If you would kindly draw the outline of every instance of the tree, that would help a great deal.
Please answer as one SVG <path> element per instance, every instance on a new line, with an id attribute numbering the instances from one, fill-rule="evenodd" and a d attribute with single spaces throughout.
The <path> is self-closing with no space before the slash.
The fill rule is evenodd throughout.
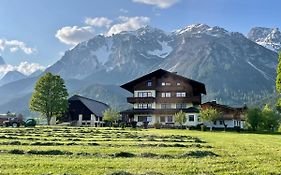
<path id="1" fill-rule="evenodd" d="M 262 124 L 263 119 L 262 118 L 262 114 L 260 109 L 258 108 L 249 108 L 246 113 L 246 122 L 253 131 L 256 131 Z"/>
<path id="2" fill-rule="evenodd" d="M 210 130 L 212 130 L 212 123 L 219 119 L 222 115 L 222 113 L 216 109 L 215 109 L 211 107 L 209 108 L 207 108 L 201 109 L 199 116 L 200 114 L 200 121 L 204 122 L 208 121 L 206 122 L 211 122 Z"/>
<path id="3" fill-rule="evenodd" d="M 29 106 L 30 110 L 32 111 L 41 113 L 41 115 L 47 119 L 47 124 L 50 125 L 51 118 L 54 117 L 59 117 L 61 116 L 67 111 L 68 107 L 68 103 L 67 99 L 68 95 L 67 90 L 65 86 L 64 81 L 59 75 L 54 75 L 51 73 L 47 73 L 43 76 L 36 82 L 33 94 L 32 95 Z"/>
<path id="4" fill-rule="evenodd" d="M 174 115 L 175 119 L 175 122 L 179 124 L 181 127 L 181 129 L 183 125 L 187 120 L 187 119 L 185 114 L 182 110 L 180 111 Z"/>
<path id="5" fill-rule="evenodd" d="M 276 83 L 276 89 L 279 94 L 281 94 L 281 52 L 279 53 L 278 62 L 277 70 Z M 279 98 L 276 105 L 276 109 L 280 112 L 281 112 L 281 99 Z"/>
<path id="6" fill-rule="evenodd" d="M 112 126 L 113 121 L 115 124 L 117 120 L 118 121 L 120 119 L 120 115 L 118 111 L 116 109 L 110 108 L 106 110 L 103 112 L 103 120 L 106 121 L 110 122 L 111 126 Z"/>
<path id="7" fill-rule="evenodd" d="M 263 109 L 261 113 L 262 115 L 262 128 L 266 130 L 270 130 L 273 131 L 278 128 L 280 121 L 280 115 L 273 110 L 272 110 L 268 104 L 266 104 Z"/>

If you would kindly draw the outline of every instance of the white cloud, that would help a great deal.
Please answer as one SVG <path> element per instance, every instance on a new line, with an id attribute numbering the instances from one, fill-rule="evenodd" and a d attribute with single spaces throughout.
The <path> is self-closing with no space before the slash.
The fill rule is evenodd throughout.
<path id="1" fill-rule="evenodd" d="M 94 32 L 92 28 L 93 27 L 88 26 L 82 27 L 74 26 L 70 27 L 69 25 L 58 30 L 55 36 L 62 42 L 69 45 L 75 45 L 81 42 L 89 39 L 93 37 L 94 36 Z"/>
<path id="2" fill-rule="evenodd" d="M 0 39 L 0 50 L 5 50 L 5 48 L 10 48 L 11 53 L 12 52 L 15 52 L 19 50 L 21 50 L 25 53 L 27 54 L 31 54 L 35 52 L 37 50 L 33 48 L 27 46 L 24 42 L 16 40 L 12 40 Z"/>
<path id="3" fill-rule="evenodd" d="M 43 66 L 37 63 L 29 63 L 25 61 L 23 62 L 22 62 L 18 65 L 12 65 L 8 64 L 2 65 L 0 67 L 0 78 L 2 78 L 7 72 L 12 71 L 18 71 L 26 75 L 29 75 L 38 70 L 43 70 L 41 71 L 45 70 L 46 67 Z"/>
<path id="4" fill-rule="evenodd" d="M 126 13 L 125 14 L 129 12 L 127 9 L 125 9 L 122 8 L 118 10 L 122 13 Z"/>
<path id="5" fill-rule="evenodd" d="M 133 2 L 141 3 L 149 5 L 157 6 L 158 8 L 162 8 L 162 9 L 171 7 L 173 5 L 178 2 L 180 1 L 178 0 L 133 0 Z"/>
<path id="6" fill-rule="evenodd" d="M 105 17 L 101 17 L 91 18 L 87 17 L 85 20 L 85 24 L 92 26 L 100 27 L 104 27 L 104 26 L 108 28 L 109 28 L 112 22 L 113 21 Z"/>
<path id="7" fill-rule="evenodd" d="M 151 18 L 142 16 L 130 17 L 120 16 L 119 18 L 121 21 L 121 23 L 118 23 L 112 26 L 109 30 L 107 34 L 110 35 L 119 33 L 123 31 L 131 31 L 136 30 L 148 24 Z"/>

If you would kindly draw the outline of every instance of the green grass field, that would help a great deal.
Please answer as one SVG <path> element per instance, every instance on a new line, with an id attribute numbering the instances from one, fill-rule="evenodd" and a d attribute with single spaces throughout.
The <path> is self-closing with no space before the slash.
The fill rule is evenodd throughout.
<path id="1" fill-rule="evenodd" d="M 281 135 L 276 135 L 254 134 L 219 132 L 204 132 L 198 131 L 157 129 L 140 130 L 100 128 L 42 127 L 36 128 L 0 128 L 0 174 L 95 174 L 99 175 L 104 174 L 113 174 L 119 172 L 127 172 L 135 175 L 148 174 L 152 175 L 171 174 L 281 174 Z"/>

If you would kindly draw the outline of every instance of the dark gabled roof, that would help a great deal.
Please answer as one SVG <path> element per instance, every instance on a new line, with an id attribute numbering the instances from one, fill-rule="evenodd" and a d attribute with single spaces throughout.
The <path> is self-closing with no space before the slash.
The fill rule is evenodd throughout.
<path id="1" fill-rule="evenodd" d="M 237 108 L 235 107 L 233 107 L 225 105 L 219 104 L 215 101 L 210 101 L 212 102 L 206 102 L 202 104 L 201 103 L 201 107 L 208 106 L 210 106 L 214 108 L 219 108 L 228 110 L 232 111 L 236 111 L 243 112 L 245 110 L 246 110 L 247 107 L 246 106 Z"/>
<path id="2" fill-rule="evenodd" d="M 99 101 L 94 100 L 89 98 L 78 95 L 74 95 L 67 100 L 69 101 L 74 101 L 78 100 L 82 102 L 91 112 L 97 116 L 101 117 L 102 116 L 104 115 L 102 114 L 105 110 L 109 108 L 109 105 L 106 104 Z"/>
<path id="3" fill-rule="evenodd" d="M 151 77 L 155 76 L 159 76 L 159 77 L 165 74 L 169 74 L 177 77 L 186 81 L 194 87 L 195 85 L 198 90 L 198 94 L 199 93 L 207 94 L 206 93 L 205 85 L 203 83 L 190 79 L 187 78 L 182 76 L 175 73 L 170 72 L 163 69 L 159 69 L 150 73 L 140 77 L 136 79 L 122 85 L 120 87 L 129 91 L 133 93 L 133 86 L 136 84 L 151 78 Z"/>

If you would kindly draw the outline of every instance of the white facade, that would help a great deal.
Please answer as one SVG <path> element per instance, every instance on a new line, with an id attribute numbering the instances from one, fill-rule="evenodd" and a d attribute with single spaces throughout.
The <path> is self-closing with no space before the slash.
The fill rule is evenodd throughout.
<path id="1" fill-rule="evenodd" d="M 224 121 L 227 126 L 227 128 L 230 128 L 239 127 L 243 129 L 245 124 L 245 121 L 241 120 L 232 119 L 230 120 L 224 120 Z M 223 121 L 221 120 L 219 120 L 215 122 L 204 122 L 204 125 L 208 126 L 206 127 L 219 128 L 224 128 Z"/>

